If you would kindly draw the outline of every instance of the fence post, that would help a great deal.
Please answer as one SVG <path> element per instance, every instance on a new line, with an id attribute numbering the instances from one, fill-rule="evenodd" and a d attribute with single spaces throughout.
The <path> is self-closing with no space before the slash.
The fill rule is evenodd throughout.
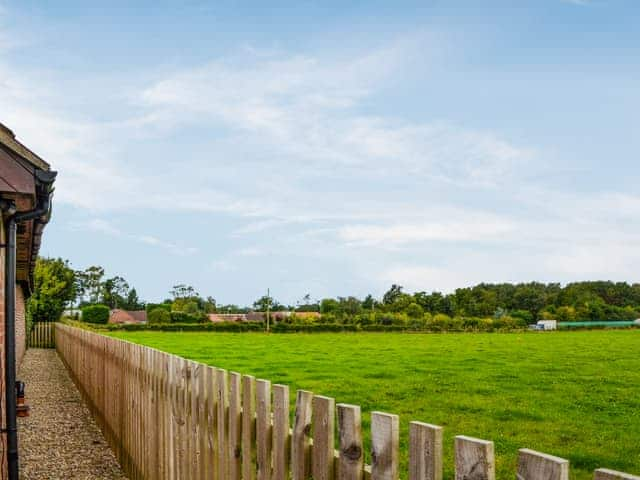
<path id="1" fill-rule="evenodd" d="M 334 440 L 335 418 L 335 402 L 333 398 L 317 395 L 313 397 L 313 412 L 312 416 L 313 426 L 312 474 L 314 480 L 333 480 L 334 476 Z"/>
<path id="2" fill-rule="evenodd" d="M 242 464 L 243 480 L 255 480 L 256 476 L 255 425 L 255 378 L 246 374 L 243 378 L 243 386 L 242 397 L 243 401 L 242 410 Z"/>
<path id="3" fill-rule="evenodd" d="M 518 472 L 517 474 L 518 480 L 568 480 L 569 476 L 569 461 L 564 459 L 527 449 L 520 449 L 518 460 Z"/>
<path id="4" fill-rule="evenodd" d="M 409 440 L 409 480 L 442 480 L 443 472 L 443 428 L 438 426 L 415 421 L 410 423 Z"/>
<path id="5" fill-rule="evenodd" d="M 256 434 L 257 456 L 257 480 L 270 480 L 271 476 L 271 383 L 266 380 L 256 380 Z"/>
<path id="6" fill-rule="evenodd" d="M 399 477 L 398 457 L 399 439 L 399 416 L 378 412 L 372 412 L 371 417 L 372 464 L 371 470 L 372 480 L 397 480 Z"/>
<path id="7" fill-rule="evenodd" d="M 339 444 L 339 459 L 337 476 L 338 480 L 362 480 L 363 476 L 364 453 L 363 448 L 361 420 L 361 412 L 359 406 L 343 404 L 337 404 Z"/>
<path id="8" fill-rule="evenodd" d="M 601 468 L 594 471 L 594 480 L 640 480 L 640 476 L 637 476 L 613 470 Z"/>
<path id="9" fill-rule="evenodd" d="M 222 369 L 217 369 L 216 383 L 217 387 L 217 440 L 218 476 L 219 480 L 227 479 L 228 470 L 227 461 L 227 450 L 228 446 L 227 435 L 227 371 Z"/>
<path id="10" fill-rule="evenodd" d="M 305 480 L 310 472 L 310 445 L 311 441 L 310 436 L 312 417 L 312 407 L 313 393 L 305 390 L 298 390 L 297 394 L 295 416 L 292 437 L 291 458 L 292 480 Z"/>
<path id="11" fill-rule="evenodd" d="M 289 413 L 289 387 L 282 385 L 273 385 L 273 480 L 289 480 L 290 443 L 289 424 L 290 426 Z"/>
<path id="12" fill-rule="evenodd" d="M 235 372 L 231 372 L 229 378 L 229 447 L 228 451 L 229 459 L 229 480 L 241 480 L 241 424 L 242 420 L 241 415 L 241 375 Z"/>
<path id="13" fill-rule="evenodd" d="M 493 442 L 478 439 L 465 436 L 455 436 L 455 476 L 456 480 L 495 480 L 495 471 L 494 446 Z"/>

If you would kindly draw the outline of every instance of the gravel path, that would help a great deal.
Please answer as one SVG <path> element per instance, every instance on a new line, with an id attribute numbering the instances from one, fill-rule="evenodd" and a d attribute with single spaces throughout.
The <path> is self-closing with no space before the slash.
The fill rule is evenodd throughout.
<path id="1" fill-rule="evenodd" d="M 25 480 L 33 480 L 75 479 L 82 480 L 105 479 L 126 479 L 113 454 L 83 401 L 79 393 L 54 349 L 29 349 L 25 355 L 18 378 L 26 383 L 26 402 L 32 409 L 29 417 L 19 419 L 19 437 L 21 478 Z"/>

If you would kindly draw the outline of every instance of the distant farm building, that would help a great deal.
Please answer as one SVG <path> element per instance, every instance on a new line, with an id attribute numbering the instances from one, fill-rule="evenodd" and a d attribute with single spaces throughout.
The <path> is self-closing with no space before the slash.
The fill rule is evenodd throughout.
<path id="1" fill-rule="evenodd" d="M 110 311 L 110 315 L 108 323 L 113 324 L 139 324 L 147 322 L 147 315 L 145 310 L 134 311 L 130 311 L 119 309 L 114 309 Z"/>

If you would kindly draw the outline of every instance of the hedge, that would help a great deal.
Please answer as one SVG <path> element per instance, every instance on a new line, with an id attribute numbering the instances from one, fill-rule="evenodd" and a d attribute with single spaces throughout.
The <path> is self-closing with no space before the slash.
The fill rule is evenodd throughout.
<path id="1" fill-rule="evenodd" d="M 205 323 L 209 321 L 207 316 L 204 314 L 192 314 L 184 312 L 172 311 L 170 314 L 171 323 L 178 323 L 183 324 L 190 323 Z"/>
<path id="2" fill-rule="evenodd" d="M 235 332 L 264 331 L 265 327 L 264 322 L 222 322 L 218 323 L 185 323 L 151 324 L 114 324 L 106 326 L 106 330 L 113 331 L 174 331 L 197 332 L 207 332 L 211 331 L 230 332 Z"/>
<path id="3" fill-rule="evenodd" d="M 150 311 L 147 316 L 147 320 L 148 324 L 165 324 L 171 322 L 171 313 L 162 308 L 155 308 Z"/>
<path id="4" fill-rule="evenodd" d="M 82 308 L 82 319 L 84 322 L 98 324 L 107 324 L 109 319 L 110 314 L 110 310 L 108 306 L 99 304 L 86 306 Z"/>

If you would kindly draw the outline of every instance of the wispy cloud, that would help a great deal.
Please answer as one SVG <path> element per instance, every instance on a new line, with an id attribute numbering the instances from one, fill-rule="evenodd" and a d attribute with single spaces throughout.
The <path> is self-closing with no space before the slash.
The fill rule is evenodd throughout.
<path id="1" fill-rule="evenodd" d="M 151 235 L 143 234 L 134 234 L 126 232 L 116 226 L 112 222 L 102 219 L 97 218 L 83 223 L 77 223 L 72 226 L 76 229 L 98 232 L 113 237 L 124 239 L 163 249 L 174 255 L 181 256 L 193 255 L 198 252 L 198 248 L 183 246 L 172 242 L 168 242 Z"/>
<path id="2" fill-rule="evenodd" d="M 517 146 L 492 133 L 474 130 L 435 120 L 429 123 L 416 123 L 388 117 L 364 115 L 357 110 L 363 100 L 374 95 L 386 78 L 404 67 L 410 56 L 406 50 L 416 46 L 402 44 L 392 48 L 382 49 L 340 62 L 313 57 L 247 58 L 214 61 L 204 66 L 176 73 L 157 82 L 142 93 L 141 101 L 153 111 L 153 117 L 160 122 L 170 121 L 188 124 L 199 121 L 220 122 L 239 135 L 249 135 L 249 141 L 273 153 L 270 163 L 271 168 L 283 163 L 292 170 L 303 167 L 306 173 L 329 174 L 337 169 L 348 171 L 365 169 L 368 175 L 384 176 L 402 174 L 418 175 L 436 180 L 484 186 L 493 186 L 504 182 L 532 157 L 530 149 Z"/>

